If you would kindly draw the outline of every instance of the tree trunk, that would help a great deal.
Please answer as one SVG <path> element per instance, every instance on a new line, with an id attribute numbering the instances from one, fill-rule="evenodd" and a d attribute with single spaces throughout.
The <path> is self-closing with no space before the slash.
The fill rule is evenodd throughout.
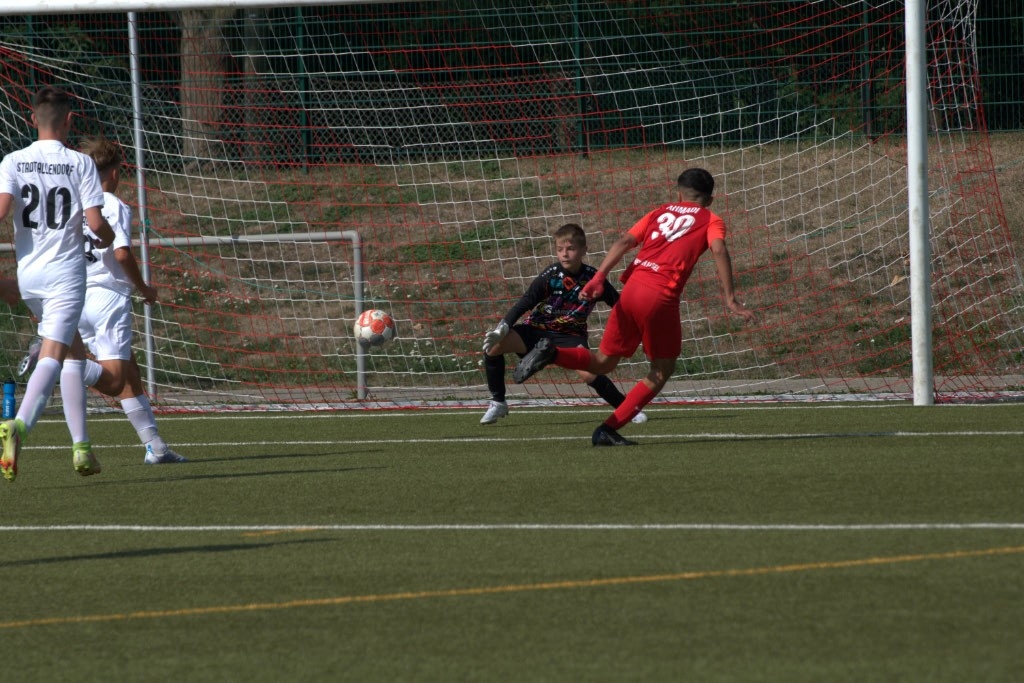
<path id="1" fill-rule="evenodd" d="M 204 165 L 213 157 L 212 143 L 217 139 L 217 130 L 223 107 L 224 61 L 226 54 L 226 47 L 221 28 L 222 24 L 233 15 L 235 9 L 219 8 L 181 11 L 181 73 L 180 90 L 183 143 L 182 154 L 186 160 L 186 169 Z"/>

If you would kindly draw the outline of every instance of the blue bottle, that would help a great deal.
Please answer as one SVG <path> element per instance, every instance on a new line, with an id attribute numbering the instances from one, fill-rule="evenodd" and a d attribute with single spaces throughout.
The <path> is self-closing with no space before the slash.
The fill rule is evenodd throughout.
<path id="1" fill-rule="evenodd" d="M 4 382 L 3 389 L 3 420 L 13 419 L 16 414 L 16 382 L 12 379 L 8 379 Z"/>

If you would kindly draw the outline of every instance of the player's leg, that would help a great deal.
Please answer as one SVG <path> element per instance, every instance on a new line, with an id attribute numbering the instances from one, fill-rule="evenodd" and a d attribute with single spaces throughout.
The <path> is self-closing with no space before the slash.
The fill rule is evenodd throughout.
<path id="1" fill-rule="evenodd" d="M 120 395 L 121 407 L 129 421 L 135 429 L 141 441 L 146 446 L 145 465 L 186 463 L 187 459 L 171 449 L 159 434 L 154 413 L 148 398 L 143 388 L 140 369 L 133 353 L 126 364 L 125 373 L 125 385 Z"/>
<path id="2" fill-rule="evenodd" d="M 594 375 L 604 375 L 610 373 L 617 365 L 621 357 L 632 355 L 639 343 L 640 335 L 635 333 L 636 342 L 632 349 L 620 350 L 629 340 L 618 343 L 613 353 L 606 353 L 604 348 L 610 330 L 616 329 L 616 318 L 621 317 L 618 305 L 612 309 L 602 340 L 601 349 L 595 353 L 583 346 L 574 345 L 560 347 L 549 341 L 538 343 L 520 362 L 513 373 L 513 379 L 518 383 L 522 383 L 548 365 L 552 364 L 568 369 L 588 372 Z"/>
<path id="3" fill-rule="evenodd" d="M 49 299 L 26 299 L 25 303 L 39 323 L 37 333 L 42 340 L 36 365 L 29 378 L 20 408 L 15 419 L 24 425 L 24 433 L 30 432 L 37 422 L 50 398 L 59 378 L 62 366 L 77 332 L 77 319 L 81 312 L 82 298 L 74 293 Z"/>
<path id="4" fill-rule="evenodd" d="M 576 371 L 580 378 L 604 400 L 609 404 L 616 407 L 621 404 L 625 397 L 615 384 L 605 375 L 598 375 L 585 371 Z"/>
<path id="5" fill-rule="evenodd" d="M 77 332 L 68 352 L 60 374 L 61 397 L 65 419 L 72 439 L 73 465 L 76 471 L 84 477 L 100 473 L 102 469 L 93 452 L 86 425 L 86 391 L 83 377 L 85 370 L 85 347 Z"/>
<path id="6" fill-rule="evenodd" d="M 671 376 L 681 347 L 678 303 L 649 298 L 642 292 L 626 300 L 625 294 L 614 309 L 601 344 L 601 352 L 606 355 L 631 354 L 641 342 L 652 364 L 648 375 L 637 383 L 626 395 L 624 400 L 615 410 L 594 432 L 591 443 L 596 446 L 619 446 L 636 444 L 620 436 L 617 430 L 635 418 L 649 402 L 654 399 Z M 622 303 L 626 303 L 619 315 L 615 315 Z"/>
<path id="7" fill-rule="evenodd" d="M 186 462 L 185 458 L 171 450 L 159 434 L 152 408 L 142 386 L 141 374 L 131 346 L 133 332 L 131 302 L 127 295 L 106 288 L 92 287 L 87 290 L 85 308 L 80 325 L 83 337 L 98 362 L 92 362 L 87 372 L 86 383 L 103 394 L 120 399 L 121 407 L 146 449 L 144 460 L 145 464 L 158 464 Z"/>
<path id="8" fill-rule="evenodd" d="M 589 386 L 604 400 L 610 405 L 617 409 L 625 400 L 625 396 L 607 375 L 597 375 L 584 371 L 577 371 L 579 375 L 584 381 Z M 648 419 L 646 414 L 642 411 L 637 413 L 632 419 L 632 423 L 639 424 L 646 423 Z"/>
<path id="9" fill-rule="evenodd" d="M 118 397 L 125 385 L 125 373 L 131 353 L 132 325 L 131 301 L 127 295 L 102 287 L 91 287 L 87 289 L 83 311 L 78 326 L 81 338 L 96 360 L 86 360 L 83 379 L 85 385 L 111 398 Z"/>
<path id="10" fill-rule="evenodd" d="M 602 353 L 590 354 L 588 346 L 588 340 L 584 337 L 563 337 L 557 342 L 558 350 L 554 364 L 563 366 L 570 365 L 579 366 L 586 362 L 586 367 L 607 367 L 606 372 L 610 371 L 618 362 L 617 358 L 613 360 Z M 604 400 L 613 407 L 618 407 L 626 398 L 612 380 L 603 372 L 597 373 L 584 369 L 576 369 L 577 373 L 585 383 L 589 386 Z M 647 422 L 647 416 L 641 413 L 633 420 L 638 423 Z"/>
<path id="11" fill-rule="evenodd" d="M 37 422 L 48 402 L 58 381 L 62 366 L 68 351 L 68 346 L 56 340 L 44 337 L 40 346 L 40 356 L 26 384 L 24 395 L 15 419 L 24 427 L 24 433 L 30 432 Z"/>
<path id="12" fill-rule="evenodd" d="M 87 361 L 86 372 L 83 376 L 83 380 L 87 386 L 107 396 L 118 397 L 126 384 L 124 374 L 125 363 L 121 362 L 109 363 L 98 363 L 94 361 Z"/>
<path id="13" fill-rule="evenodd" d="M 34 317 L 39 321 L 38 335 L 43 339 L 40 348 L 39 359 L 26 384 L 24 395 L 15 419 L 0 422 L 0 473 L 9 481 L 13 481 L 17 474 L 18 459 L 22 442 L 38 421 L 52 394 L 68 351 L 69 345 L 75 334 L 77 320 L 81 312 L 82 300 L 80 293 L 69 293 L 51 299 L 27 298 L 25 302 Z"/>
<path id="14" fill-rule="evenodd" d="M 90 288 L 86 293 L 76 335 L 61 377 L 61 385 L 65 417 L 73 442 L 73 460 L 76 471 L 83 476 L 98 474 L 102 468 L 94 453 L 86 432 L 86 387 L 93 387 L 108 396 L 116 396 L 124 385 L 123 368 L 125 360 L 118 355 L 130 353 L 131 326 L 130 321 L 130 301 L 127 296 L 104 288 Z M 94 354 L 99 362 L 86 358 L 86 343 Z"/>
<path id="15" fill-rule="evenodd" d="M 624 400 L 604 423 L 614 429 L 618 429 L 635 418 L 650 401 L 654 399 L 661 390 L 674 371 L 676 359 L 672 358 L 651 359 L 651 368 L 647 376 L 639 381 L 626 395 Z"/>
<path id="16" fill-rule="evenodd" d="M 522 383 L 553 362 L 557 356 L 558 349 L 550 339 L 544 338 L 539 341 L 519 362 L 513 372 L 513 380 L 517 383 Z"/>
<path id="17" fill-rule="evenodd" d="M 26 383 L 24 395 L 15 418 L 0 423 L 0 444 L 2 448 L 0 455 L 0 471 L 5 479 L 12 482 L 16 478 L 22 442 L 37 422 L 50 398 L 59 376 L 66 347 L 58 342 L 44 338 L 40 346 L 40 356 Z"/>
<path id="18" fill-rule="evenodd" d="M 527 352 L 526 342 L 516 328 L 513 328 L 496 344 L 484 355 L 484 364 L 486 380 L 491 398 L 487 409 L 480 421 L 480 425 L 493 424 L 499 419 L 508 415 L 508 408 L 506 400 L 506 383 L 505 379 L 506 369 L 505 353 L 512 353 L 523 354 Z"/>
<path id="19" fill-rule="evenodd" d="M 480 420 L 480 424 L 485 425 L 494 423 L 508 414 L 508 409 L 506 401 L 506 389 L 505 380 L 506 366 L 505 359 L 503 354 L 496 355 L 484 354 L 484 366 L 486 379 L 491 398 L 487 409 Z"/>

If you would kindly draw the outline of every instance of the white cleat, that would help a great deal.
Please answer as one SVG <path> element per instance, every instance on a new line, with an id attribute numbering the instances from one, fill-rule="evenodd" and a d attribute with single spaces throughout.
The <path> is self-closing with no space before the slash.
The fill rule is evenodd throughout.
<path id="1" fill-rule="evenodd" d="M 164 464 L 183 463 L 187 462 L 186 458 L 169 449 L 165 453 L 161 454 L 155 453 L 151 446 L 147 445 L 146 454 L 144 462 L 148 465 Z"/>
<path id="2" fill-rule="evenodd" d="M 631 422 L 635 424 L 645 424 L 648 420 L 648 416 L 642 411 L 632 418 Z"/>
<path id="3" fill-rule="evenodd" d="M 491 400 L 487 410 L 481 419 L 480 424 L 484 425 L 496 423 L 499 418 L 502 418 L 508 415 L 509 411 L 507 404 L 508 403 Z"/>

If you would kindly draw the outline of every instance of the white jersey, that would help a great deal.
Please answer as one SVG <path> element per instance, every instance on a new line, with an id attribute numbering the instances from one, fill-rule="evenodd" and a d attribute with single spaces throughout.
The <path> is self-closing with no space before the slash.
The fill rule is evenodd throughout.
<path id="1" fill-rule="evenodd" d="M 117 248 L 131 248 L 131 227 L 132 213 L 131 208 L 112 193 L 105 192 L 102 214 L 113 230 L 115 237 L 113 242 L 108 247 L 101 249 L 94 248 L 91 238 L 92 234 L 87 225 L 84 227 L 85 239 L 85 250 L 87 265 L 87 291 L 97 287 L 103 287 L 127 296 L 131 295 L 135 286 L 124 272 L 114 253 Z"/>
<path id="2" fill-rule="evenodd" d="M 23 298 L 46 298 L 56 293 L 85 288 L 85 257 L 82 232 L 84 209 L 103 205 L 103 192 L 96 166 L 89 156 L 67 148 L 57 140 L 43 140 L 7 155 L 0 162 L 0 193 L 11 193 L 19 286 Z"/>

